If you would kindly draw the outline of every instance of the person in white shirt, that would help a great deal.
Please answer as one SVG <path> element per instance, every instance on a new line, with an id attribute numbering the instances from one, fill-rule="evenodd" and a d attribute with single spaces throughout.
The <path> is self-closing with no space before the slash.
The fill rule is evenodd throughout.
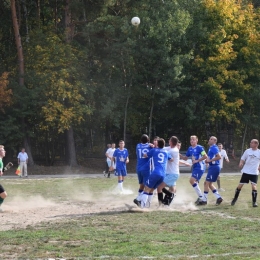
<path id="1" fill-rule="evenodd" d="M 28 177 L 27 172 L 28 156 L 26 152 L 25 153 L 25 148 L 22 148 L 17 157 L 18 159 L 18 166 L 19 164 L 21 174 L 20 177 L 24 177 L 22 176 Z"/>
<path id="2" fill-rule="evenodd" d="M 177 146 L 178 140 L 177 136 L 172 136 L 169 141 L 170 146 L 164 148 L 170 155 L 172 159 L 172 160 L 167 162 L 166 173 L 166 174 L 162 183 L 158 186 L 157 191 L 159 205 L 163 204 L 164 205 L 169 206 L 171 203 L 174 197 L 174 193 L 176 192 L 176 181 L 178 180 L 179 176 L 179 150 Z M 168 186 L 169 190 L 166 189 L 166 186 Z M 165 193 L 165 196 L 162 194 Z"/>
<path id="3" fill-rule="evenodd" d="M 223 149 L 223 145 L 220 143 L 218 143 L 219 154 L 221 155 L 220 164 L 220 169 L 221 167 L 220 172 L 223 167 L 223 162 L 225 158 L 225 161 L 229 163 L 229 159 L 227 153 L 226 154 L 226 150 Z M 218 191 L 226 191 L 222 188 L 221 187 L 220 180 L 220 176 L 219 174 L 217 181 Z"/>
<path id="4" fill-rule="evenodd" d="M 260 142 L 256 139 L 252 139 L 250 143 L 250 148 L 245 151 L 241 158 L 239 165 L 240 168 L 242 168 L 241 173 L 242 171 L 242 176 L 240 180 L 240 182 L 235 192 L 235 195 L 231 203 L 232 206 L 234 206 L 239 196 L 241 190 L 244 184 L 248 184 L 250 180 L 251 184 L 252 190 L 252 203 L 253 207 L 258 207 L 256 200 L 257 200 L 257 186 L 258 176 L 260 168 L 260 150 L 258 149 L 259 143 Z"/>
<path id="5" fill-rule="evenodd" d="M 109 169 L 108 173 L 107 178 L 111 178 L 110 177 L 111 172 L 115 169 L 115 164 L 113 163 L 112 162 L 113 155 L 116 149 L 115 146 L 116 146 L 115 143 L 113 143 L 111 144 L 111 148 L 109 148 L 106 152 L 107 162 Z"/>

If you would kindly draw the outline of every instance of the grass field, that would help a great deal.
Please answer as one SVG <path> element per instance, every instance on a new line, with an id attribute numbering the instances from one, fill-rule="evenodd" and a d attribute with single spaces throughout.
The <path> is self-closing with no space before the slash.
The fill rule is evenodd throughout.
<path id="1" fill-rule="evenodd" d="M 1 242 L 0 259 L 135 259 L 233 259 L 260 259 L 259 244 L 259 208 L 252 208 L 251 197 L 251 187 L 247 184 L 243 189 L 236 205 L 231 208 L 230 203 L 239 180 L 240 176 L 228 175 L 222 176 L 222 186 L 227 190 L 222 193 L 224 200 L 220 206 L 215 206 L 215 198 L 213 194 L 209 194 L 209 205 L 201 207 L 195 207 L 196 194 L 188 183 L 189 174 L 182 174 L 178 182 L 177 195 L 170 209 L 157 209 L 157 200 L 155 196 L 151 209 L 142 211 L 135 207 L 132 201 L 136 195 L 137 185 L 137 177 L 128 177 L 124 185 L 126 190 L 125 194 L 116 194 L 116 178 L 107 179 L 100 175 L 101 177 L 25 179 L 0 179 L 1 183 L 7 191 L 9 196 L 1 207 L 6 211 L 0 214 L 1 223 L 0 228 L 0 238 Z M 133 205 L 133 209 L 129 211 L 125 203 Z M 30 224 L 25 221 L 31 220 Z"/>

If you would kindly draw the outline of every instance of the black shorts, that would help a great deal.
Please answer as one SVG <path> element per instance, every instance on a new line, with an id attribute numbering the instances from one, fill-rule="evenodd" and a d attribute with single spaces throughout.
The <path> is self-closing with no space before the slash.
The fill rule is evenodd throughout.
<path id="1" fill-rule="evenodd" d="M 0 183 L 0 194 L 4 192 L 5 192 L 5 191 L 2 185 Z"/>
<path id="2" fill-rule="evenodd" d="M 258 179 L 258 175 L 249 174 L 245 173 L 243 173 L 241 178 L 240 180 L 240 184 L 245 184 L 247 183 L 248 185 L 249 181 L 251 181 L 251 183 L 257 184 Z"/>

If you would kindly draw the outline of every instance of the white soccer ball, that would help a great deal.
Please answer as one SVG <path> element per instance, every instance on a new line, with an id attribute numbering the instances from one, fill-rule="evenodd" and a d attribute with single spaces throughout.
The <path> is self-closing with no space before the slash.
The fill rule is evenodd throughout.
<path id="1" fill-rule="evenodd" d="M 131 20 L 132 25 L 137 26 L 140 24 L 140 18 L 138 17 L 133 17 Z"/>

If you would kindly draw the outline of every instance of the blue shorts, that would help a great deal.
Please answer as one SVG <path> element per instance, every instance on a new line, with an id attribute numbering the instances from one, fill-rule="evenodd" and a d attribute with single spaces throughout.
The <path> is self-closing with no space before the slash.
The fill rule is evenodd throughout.
<path id="1" fill-rule="evenodd" d="M 164 175 L 160 173 L 152 172 L 149 177 L 145 184 L 146 187 L 147 185 L 147 187 L 155 189 L 163 182 L 165 175 Z"/>
<path id="2" fill-rule="evenodd" d="M 166 175 L 163 181 L 168 187 L 176 186 L 176 181 L 178 180 L 179 176 L 179 174 L 166 174 Z"/>
<path id="3" fill-rule="evenodd" d="M 198 181 L 200 181 L 201 178 L 204 172 L 204 170 L 198 169 L 193 169 L 192 172 L 191 178 L 192 177 Z"/>
<path id="4" fill-rule="evenodd" d="M 148 171 L 137 171 L 137 173 L 139 184 L 144 184 L 145 186 L 147 179 L 148 181 L 148 179 L 150 175 L 150 170 L 146 170 Z"/>
<path id="5" fill-rule="evenodd" d="M 219 165 L 215 165 L 213 166 L 209 166 L 208 171 L 206 178 L 206 181 L 211 182 L 216 182 L 218 177 L 220 173 L 221 168 L 220 167 Z"/>
<path id="6" fill-rule="evenodd" d="M 120 171 L 120 169 L 116 169 L 115 172 L 115 176 L 126 176 L 127 174 L 126 170 L 121 169 Z"/>

